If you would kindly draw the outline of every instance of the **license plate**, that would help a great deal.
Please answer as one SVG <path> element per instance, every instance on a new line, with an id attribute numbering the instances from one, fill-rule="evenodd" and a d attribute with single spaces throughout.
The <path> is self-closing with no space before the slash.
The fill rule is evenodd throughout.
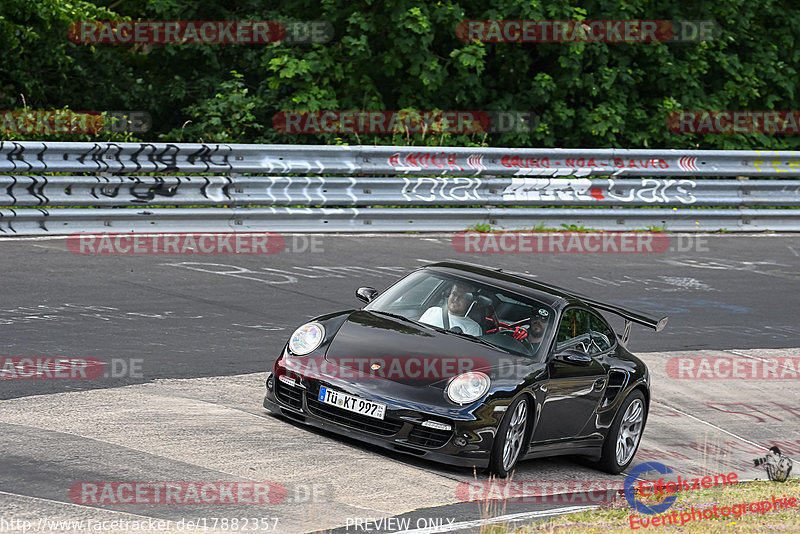
<path id="1" fill-rule="evenodd" d="M 341 408 L 355 413 L 382 420 L 384 419 L 386 408 L 385 404 L 370 401 L 337 391 L 331 390 L 326 387 L 321 387 L 318 398 L 320 402 Z"/>

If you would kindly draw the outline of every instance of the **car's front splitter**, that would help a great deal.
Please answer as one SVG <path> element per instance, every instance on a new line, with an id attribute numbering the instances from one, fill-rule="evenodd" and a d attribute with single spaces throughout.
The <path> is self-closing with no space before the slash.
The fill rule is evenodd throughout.
<path id="1" fill-rule="evenodd" d="M 316 399 L 317 391 L 303 390 L 296 388 L 289 395 L 285 392 L 290 389 L 286 384 L 280 383 L 270 375 L 264 402 L 264 407 L 297 422 L 329 431 L 390 450 L 455 466 L 484 468 L 488 466 L 491 448 L 494 440 L 495 426 L 482 420 L 464 421 L 451 421 L 452 428 L 450 432 L 436 432 L 421 426 L 422 422 L 429 419 L 429 414 L 402 407 L 388 407 L 384 422 L 376 420 L 375 426 L 366 431 L 355 426 L 369 426 L 350 413 L 337 407 L 322 407 Z M 491 412 L 491 407 L 483 406 L 484 417 Z M 341 385 L 325 383 L 329 386 L 342 390 Z M 307 388 L 316 386 L 307 383 Z M 428 443 L 423 447 L 420 442 Z M 277 389 L 282 391 L 276 395 Z"/>

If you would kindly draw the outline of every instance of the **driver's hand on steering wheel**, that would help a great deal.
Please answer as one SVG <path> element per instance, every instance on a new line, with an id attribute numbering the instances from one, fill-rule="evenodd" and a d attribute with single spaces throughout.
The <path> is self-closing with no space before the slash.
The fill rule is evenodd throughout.
<path id="1" fill-rule="evenodd" d="M 528 335 L 528 333 L 526 329 L 520 326 L 518 326 L 514 329 L 512 337 L 516 340 L 521 341 L 525 339 Z"/>

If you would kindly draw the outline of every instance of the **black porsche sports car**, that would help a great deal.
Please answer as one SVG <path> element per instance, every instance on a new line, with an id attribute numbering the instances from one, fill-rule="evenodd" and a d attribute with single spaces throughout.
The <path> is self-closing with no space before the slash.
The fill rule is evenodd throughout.
<path id="1" fill-rule="evenodd" d="M 295 330 L 267 379 L 264 407 L 298 422 L 329 430 L 393 450 L 454 465 L 484 467 L 499 476 L 508 476 L 520 459 L 567 454 L 592 457 L 606 472 L 619 473 L 632 462 L 646 423 L 650 398 L 649 373 L 645 364 L 625 348 L 632 322 L 661 331 L 668 318 L 658 319 L 590 299 L 516 273 L 462 263 L 444 262 L 429 265 L 404 277 L 381 294 L 373 288 L 361 287 L 355 294 L 367 304 L 364 308 L 323 315 Z M 621 316 L 625 321 L 624 333 L 617 336 L 599 310 Z"/>

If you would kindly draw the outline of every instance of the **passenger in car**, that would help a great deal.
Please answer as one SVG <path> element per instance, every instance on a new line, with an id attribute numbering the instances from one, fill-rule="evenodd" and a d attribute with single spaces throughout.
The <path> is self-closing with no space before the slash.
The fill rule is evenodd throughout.
<path id="1" fill-rule="evenodd" d="M 461 332 L 475 336 L 482 336 L 482 330 L 478 323 L 466 316 L 474 302 L 471 292 L 474 288 L 465 283 L 455 282 L 451 288 L 446 305 L 446 313 L 443 307 L 436 306 L 428 308 L 418 321 L 450 330 L 458 328 Z"/>

